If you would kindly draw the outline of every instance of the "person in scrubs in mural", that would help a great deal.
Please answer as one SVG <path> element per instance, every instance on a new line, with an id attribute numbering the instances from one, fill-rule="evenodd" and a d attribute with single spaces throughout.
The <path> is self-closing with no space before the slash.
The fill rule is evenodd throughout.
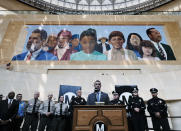
<path id="1" fill-rule="evenodd" d="M 106 55 L 103 54 L 99 52 L 95 51 L 95 46 L 97 43 L 97 37 L 96 30 L 91 28 L 90 29 L 83 31 L 80 36 L 80 42 L 82 47 L 82 51 L 75 53 L 71 55 L 70 60 L 79 61 L 89 61 L 93 60 L 98 61 L 102 61 L 107 60 L 107 59 Z"/>
<path id="2" fill-rule="evenodd" d="M 135 33 L 130 33 L 128 36 L 127 40 L 127 44 L 126 49 L 132 50 L 136 55 L 139 59 L 141 57 L 140 53 L 139 55 L 140 44 L 142 40 L 143 40 L 141 36 L 139 34 Z"/>
<path id="3" fill-rule="evenodd" d="M 57 60 L 57 57 L 52 54 L 48 52 L 43 51 L 42 46 L 46 40 L 47 36 L 47 32 L 44 30 L 37 29 L 35 30 L 34 30 L 29 38 L 28 43 L 27 41 L 27 45 L 31 45 L 30 49 L 27 51 L 23 53 L 17 55 L 12 58 L 12 61 L 21 60 L 26 60 L 24 61 L 29 60 Z"/>
<path id="4" fill-rule="evenodd" d="M 118 31 L 114 31 L 110 33 L 109 38 L 109 43 L 112 44 L 113 48 L 112 49 L 108 51 L 107 56 L 108 60 L 118 61 L 127 60 L 137 60 L 137 57 L 133 51 L 126 49 L 125 49 L 122 47 L 125 41 L 125 38 L 122 32 Z"/>
<path id="5" fill-rule="evenodd" d="M 145 40 L 143 40 L 140 45 L 140 54 L 141 56 L 140 60 L 161 60 L 157 57 L 156 56 L 156 50 L 154 46 L 151 41 Z"/>
<path id="6" fill-rule="evenodd" d="M 82 50 L 82 49 L 79 39 L 79 34 L 76 34 L 72 35 L 72 36 L 70 44 L 70 48 L 71 47 L 77 51 L 78 52 Z"/>
<path id="7" fill-rule="evenodd" d="M 70 55 L 77 52 L 75 49 L 71 48 L 70 49 L 69 43 L 72 37 L 72 33 L 70 31 L 66 30 L 62 30 L 58 33 L 57 38 L 57 47 L 56 45 L 54 54 L 58 57 L 59 61 L 66 60 L 70 60 Z"/>
<path id="8" fill-rule="evenodd" d="M 57 39 L 56 35 L 52 34 L 50 36 L 49 34 L 47 41 L 43 47 L 43 50 L 53 54 L 54 56 L 54 50 L 57 45 Z"/>

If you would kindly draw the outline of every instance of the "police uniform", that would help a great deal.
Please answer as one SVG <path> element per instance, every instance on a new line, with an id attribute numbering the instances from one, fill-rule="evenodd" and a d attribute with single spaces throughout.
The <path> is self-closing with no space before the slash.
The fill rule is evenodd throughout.
<path id="1" fill-rule="evenodd" d="M 72 114 L 73 112 L 73 105 L 86 105 L 86 100 L 82 97 L 77 97 L 79 96 L 75 97 L 72 97 L 70 104 L 70 108 L 69 109 Z"/>
<path id="2" fill-rule="evenodd" d="M 65 119 L 68 114 L 68 105 L 65 103 L 60 103 L 62 102 L 55 104 L 54 118 L 53 121 L 53 131 L 64 131 L 65 129 Z"/>
<path id="3" fill-rule="evenodd" d="M 147 109 L 150 114 L 150 115 L 152 119 L 153 127 L 155 131 L 160 131 L 160 129 L 161 131 L 160 126 L 162 126 L 163 131 L 169 131 L 170 129 L 170 128 L 167 117 L 168 117 L 167 109 L 167 105 L 165 101 L 164 100 L 157 97 L 153 97 L 152 99 L 148 100 L 147 105 L 148 105 Z M 149 90 L 151 91 L 149 92 L 153 93 L 157 93 L 159 91 L 155 88 L 153 88 Z M 160 117 L 156 117 L 155 113 L 158 112 L 160 113 Z"/>
<path id="4" fill-rule="evenodd" d="M 120 100 L 119 101 L 119 97 L 118 99 L 114 99 L 110 101 L 110 105 L 124 105 L 124 102 Z M 113 91 L 112 94 L 115 95 L 120 95 L 115 91 Z"/>
<path id="5" fill-rule="evenodd" d="M 131 115 L 131 121 L 133 128 L 134 131 L 145 131 L 146 125 L 146 120 L 145 111 L 146 107 L 144 102 L 142 98 L 137 95 L 131 95 L 133 96 L 129 97 L 128 104 L 128 109 Z M 138 92 L 138 90 L 136 87 L 132 92 L 132 93 L 137 92 Z M 135 108 L 139 108 L 139 112 L 137 112 L 136 113 Z"/>
<path id="6" fill-rule="evenodd" d="M 51 100 L 47 100 L 45 101 L 41 104 L 39 110 L 40 116 L 40 120 L 39 129 L 37 130 L 42 131 L 44 131 L 45 127 L 46 126 L 47 126 L 46 131 L 51 131 L 52 129 L 52 122 L 54 114 L 55 107 L 55 103 Z M 46 115 L 48 112 L 52 113 L 48 116 Z"/>
<path id="7" fill-rule="evenodd" d="M 36 99 L 32 98 L 34 99 L 29 100 L 27 105 L 26 112 L 25 120 L 23 126 L 22 131 L 28 131 L 30 126 L 31 126 L 31 131 L 36 131 L 38 123 L 38 114 L 39 108 L 41 103 L 40 100 Z"/>

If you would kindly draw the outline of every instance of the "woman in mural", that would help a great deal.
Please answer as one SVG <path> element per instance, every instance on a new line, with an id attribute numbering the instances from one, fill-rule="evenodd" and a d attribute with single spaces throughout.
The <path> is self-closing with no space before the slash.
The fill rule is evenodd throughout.
<path id="1" fill-rule="evenodd" d="M 141 59 L 139 60 L 161 60 L 157 57 L 156 56 L 156 50 L 154 46 L 151 41 L 147 40 L 143 40 L 140 45 L 140 51 Z"/>
<path id="2" fill-rule="evenodd" d="M 140 44 L 142 40 L 143 40 L 141 36 L 139 34 L 135 33 L 130 33 L 128 36 L 127 40 L 127 44 L 126 49 L 132 50 L 136 55 L 136 56 L 140 58 L 142 56 L 139 54 Z"/>
<path id="3" fill-rule="evenodd" d="M 110 33 L 109 38 L 109 43 L 112 44 L 113 48 L 110 50 L 109 50 L 107 54 L 108 60 L 120 61 L 123 60 L 137 60 L 137 57 L 133 51 L 126 49 L 125 49 L 122 47 L 125 41 L 125 39 L 123 33 L 119 31 L 114 31 Z"/>
<path id="4" fill-rule="evenodd" d="M 75 53 L 71 55 L 70 60 L 85 61 L 95 60 L 97 61 L 101 60 L 100 61 L 108 60 L 107 59 L 106 55 L 103 54 L 96 51 L 95 50 L 95 46 L 97 43 L 97 37 L 96 30 L 90 28 L 90 29 L 83 31 L 80 36 L 80 42 L 82 47 L 82 51 Z"/>

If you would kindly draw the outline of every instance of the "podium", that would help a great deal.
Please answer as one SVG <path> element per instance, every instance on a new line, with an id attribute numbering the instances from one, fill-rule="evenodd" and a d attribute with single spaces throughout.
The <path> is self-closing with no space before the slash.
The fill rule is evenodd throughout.
<path id="1" fill-rule="evenodd" d="M 103 105 L 98 106 L 96 105 L 76 105 L 75 107 L 74 105 L 73 123 L 73 131 L 128 131 L 128 126 L 127 122 L 126 111 L 125 106 L 121 106 Z"/>

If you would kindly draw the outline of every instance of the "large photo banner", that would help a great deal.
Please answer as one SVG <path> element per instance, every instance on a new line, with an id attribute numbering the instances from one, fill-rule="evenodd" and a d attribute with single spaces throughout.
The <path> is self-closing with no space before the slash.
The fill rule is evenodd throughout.
<path id="1" fill-rule="evenodd" d="M 108 61 L 139 60 L 137 61 L 152 60 L 158 61 L 165 60 L 176 60 L 174 53 L 171 47 L 171 43 L 168 43 L 165 33 L 164 26 L 158 25 L 151 26 L 145 25 L 26 25 L 28 34 L 24 45 L 22 53 L 15 55 L 12 59 L 13 61 L 20 60 L 26 61 L 29 60 L 34 60 L 41 61 L 39 60 L 48 61 Z"/>

